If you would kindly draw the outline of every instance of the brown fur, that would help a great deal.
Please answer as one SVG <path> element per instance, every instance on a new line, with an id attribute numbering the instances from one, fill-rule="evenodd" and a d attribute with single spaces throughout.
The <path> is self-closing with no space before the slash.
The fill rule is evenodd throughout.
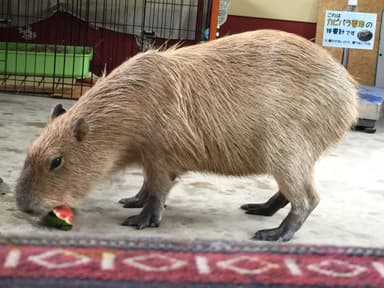
<path id="1" fill-rule="evenodd" d="M 145 174 L 144 188 L 163 203 L 173 184 L 168 175 L 180 175 L 188 171 L 210 172 L 226 175 L 242 175 L 270 174 L 275 177 L 284 196 L 293 206 L 289 217 L 298 218 L 297 230 L 319 200 L 313 185 L 313 166 L 322 153 L 341 139 L 357 118 L 357 100 L 355 82 L 343 67 L 334 61 L 328 53 L 320 47 L 300 37 L 283 32 L 268 30 L 260 30 L 226 37 L 218 40 L 189 47 L 160 51 L 152 50 L 131 58 L 101 80 L 90 90 L 67 112 L 50 121 L 30 149 L 17 188 L 19 207 L 24 210 L 46 210 L 65 202 L 72 205 L 76 199 L 84 197 L 96 183 L 112 173 L 132 164 L 139 164 L 143 166 Z M 73 128 L 74 120 L 84 119 L 89 128 L 82 142 L 75 138 Z M 63 164 L 56 171 L 49 171 L 50 162 L 57 156 L 63 156 Z"/>

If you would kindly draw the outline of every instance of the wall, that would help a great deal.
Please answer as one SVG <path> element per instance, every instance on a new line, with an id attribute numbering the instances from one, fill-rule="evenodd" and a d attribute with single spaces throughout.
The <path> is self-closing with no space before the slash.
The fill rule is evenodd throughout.
<path id="1" fill-rule="evenodd" d="M 318 0 L 235 0 L 231 0 L 230 13 L 226 23 L 221 27 L 220 31 L 221 35 L 238 33 L 251 30 L 264 29 L 277 29 L 298 34 L 308 39 L 314 38 L 316 34 L 316 30 L 317 10 Z"/>
<path id="2" fill-rule="evenodd" d="M 361 12 L 377 13 L 377 18 L 375 39 L 374 50 L 367 50 L 351 49 L 350 52 L 348 67 L 349 72 L 351 73 L 360 84 L 367 85 L 375 85 L 376 67 L 376 63 L 378 55 L 378 49 L 381 20 L 381 13 L 384 7 L 384 0 L 359 0 L 356 11 Z M 319 0 L 318 22 L 316 36 L 316 42 L 321 45 L 322 42 L 324 18 L 326 10 L 347 10 L 347 0 L 335 0 L 331 1 L 327 0 Z M 342 48 L 325 48 L 340 62 L 342 61 Z"/>
<path id="3" fill-rule="evenodd" d="M 273 19 L 293 21 L 316 23 L 317 19 L 317 10 L 318 0 L 231 0 L 230 15 L 250 17 Z"/>

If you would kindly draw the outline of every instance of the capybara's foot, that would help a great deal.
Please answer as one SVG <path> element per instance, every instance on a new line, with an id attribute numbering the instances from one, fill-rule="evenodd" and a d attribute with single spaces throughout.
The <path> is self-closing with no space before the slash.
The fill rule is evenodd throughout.
<path id="1" fill-rule="evenodd" d="M 289 202 L 284 196 L 281 192 L 278 192 L 267 201 L 268 202 L 253 204 L 253 203 L 241 205 L 241 209 L 246 210 L 246 214 L 249 214 L 265 216 L 271 216 L 277 212 L 280 209 L 287 205 Z"/>
<path id="2" fill-rule="evenodd" d="M 142 208 L 144 205 L 144 200 L 139 198 L 135 196 L 134 197 L 124 198 L 119 200 L 119 202 L 121 205 L 122 203 L 124 208 Z"/>
<path id="3" fill-rule="evenodd" d="M 310 213 L 318 203 L 318 199 L 316 197 L 315 191 L 307 189 L 312 192 L 312 198 L 307 198 L 305 203 L 299 204 L 291 201 L 291 210 L 287 216 L 280 225 L 279 227 L 272 229 L 261 230 L 256 232 L 253 239 L 257 240 L 272 241 L 287 241 L 291 240 L 294 235 L 296 231 L 298 231 Z"/>
<path id="4" fill-rule="evenodd" d="M 145 214 L 138 214 L 140 215 L 136 215 L 128 217 L 122 224 L 124 226 L 131 226 L 135 227 L 139 230 L 141 230 L 147 227 L 158 227 L 160 224 L 160 219 L 151 215 Z"/>
<path id="5" fill-rule="evenodd" d="M 158 199 L 154 197 L 150 197 L 144 206 L 140 214 L 128 217 L 122 224 L 124 226 L 133 226 L 139 229 L 143 229 L 147 227 L 158 227 L 160 224 L 162 209 L 163 204 Z"/>
<path id="6" fill-rule="evenodd" d="M 296 231 L 293 227 L 290 227 L 290 225 L 283 225 L 283 227 L 280 227 L 272 229 L 268 229 L 257 231 L 252 239 L 256 240 L 269 241 L 287 241 L 291 240 L 294 235 Z"/>
<path id="7" fill-rule="evenodd" d="M 147 189 L 146 183 L 144 182 L 140 190 L 135 196 L 127 198 L 120 199 L 119 202 L 119 203 L 124 205 L 122 206 L 125 208 L 140 208 L 144 207 L 144 205 L 148 197 L 149 197 L 149 193 Z"/>
<path id="8" fill-rule="evenodd" d="M 124 205 L 122 206 L 125 208 L 143 208 L 145 200 L 144 199 L 140 199 L 135 196 L 133 197 L 119 199 L 119 203 Z M 168 205 L 164 204 L 164 208 L 168 207 L 166 206 Z"/>

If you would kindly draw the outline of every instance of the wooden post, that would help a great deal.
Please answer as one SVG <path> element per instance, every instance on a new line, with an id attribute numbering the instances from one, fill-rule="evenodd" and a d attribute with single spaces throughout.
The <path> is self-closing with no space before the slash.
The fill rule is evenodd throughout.
<path id="1" fill-rule="evenodd" d="M 218 20 L 219 8 L 219 4 L 220 0 L 212 0 L 211 8 L 210 25 L 209 36 L 209 40 L 213 40 L 216 39 L 217 28 Z"/>

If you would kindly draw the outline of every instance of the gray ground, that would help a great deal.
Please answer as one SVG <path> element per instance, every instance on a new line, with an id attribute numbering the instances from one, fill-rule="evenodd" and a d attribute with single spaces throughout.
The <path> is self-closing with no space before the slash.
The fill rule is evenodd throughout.
<path id="1" fill-rule="evenodd" d="M 138 213 L 139 209 L 124 209 L 116 202 L 121 198 L 135 194 L 141 186 L 142 176 L 139 168 L 133 167 L 92 192 L 89 197 L 79 204 L 73 230 L 69 232 L 50 230 L 38 226 L 36 220 L 18 211 L 15 206 L 14 195 L 12 191 L 23 163 L 27 147 L 43 127 L 53 105 L 59 102 L 68 108 L 74 101 L 30 96 L 0 94 L 0 176 L 7 184 L 0 184 L 0 233 L 34 235 L 39 233 L 72 235 L 91 234 L 117 236 L 141 236 L 168 237 L 174 239 L 206 238 L 248 240 L 256 230 L 276 227 L 287 214 L 289 207 L 284 208 L 272 217 L 246 215 L 238 208 L 241 204 L 249 202 L 263 202 L 276 192 L 277 186 L 273 179 L 267 176 L 240 178 L 230 178 L 192 174 L 185 175 L 171 192 L 161 226 L 157 229 L 152 228 L 138 231 L 130 227 L 123 227 L 119 225 L 126 217 Z M 359 132 L 350 132 L 338 147 L 331 151 L 320 160 L 316 168 L 316 178 L 321 197 L 320 203 L 301 229 L 290 243 L 306 243 L 369 246 L 384 246 L 384 240 L 384 122 L 379 121 L 377 134 L 367 134 Z"/>

